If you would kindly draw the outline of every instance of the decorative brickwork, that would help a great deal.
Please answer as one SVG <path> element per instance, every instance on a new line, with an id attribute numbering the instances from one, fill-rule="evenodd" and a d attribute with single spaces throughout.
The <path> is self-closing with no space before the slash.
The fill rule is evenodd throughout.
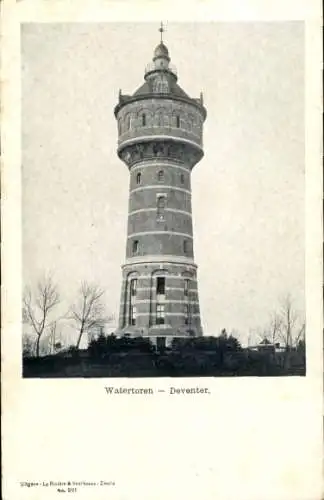
<path id="1" fill-rule="evenodd" d="M 118 128 L 118 155 L 130 170 L 129 208 L 126 249 L 126 261 L 124 265 L 119 318 L 119 333 L 168 338 L 168 343 L 174 336 L 192 336 L 202 335 L 197 283 L 197 267 L 194 262 L 193 236 L 191 206 L 191 170 L 203 156 L 202 142 L 203 124 L 207 114 L 201 98 L 192 100 L 178 85 L 176 71 L 171 65 L 168 51 L 164 44 L 160 44 L 155 50 L 152 64 L 146 68 L 145 83 L 131 96 L 120 93 L 115 112 Z"/>

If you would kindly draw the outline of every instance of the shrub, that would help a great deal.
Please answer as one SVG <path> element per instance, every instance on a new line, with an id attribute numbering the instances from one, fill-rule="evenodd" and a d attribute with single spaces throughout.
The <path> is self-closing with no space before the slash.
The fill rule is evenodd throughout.
<path id="1" fill-rule="evenodd" d="M 88 349 L 90 356 L 98 358 L 99 357 L 103 357 L 112 353 L 134 352 L 135 351 L 145 353 L 149 353 L 153 352 L 154 348 L 152 344 L 148 338 L 138 337 L 133 338 L 128 336 L 124 336 L 118 339 L 114 334 L 108 336 L 100 335 L 97 339 L 93 339 L 90 343 Z"/>

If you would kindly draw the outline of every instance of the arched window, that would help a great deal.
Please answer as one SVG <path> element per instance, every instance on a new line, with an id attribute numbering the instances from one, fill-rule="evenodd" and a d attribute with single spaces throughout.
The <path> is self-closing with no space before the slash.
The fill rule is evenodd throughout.
<path id="1" fill-rule="evenodd" d="M 188 130 L 191 131 L 192 131 L 193 127 L 193 118 L 190 114 L 188 117 L 187 127 L 188 125 Z"/>
<path id="2" fill-rule="evenodd" d="M 189 279 L 185 279 L 184 282 L 184 295 L 187 296 L 188 296 L 189 292 Z"/>
<path id="3" fill-rule="evenodd" d="M 180 117 L 178 114 L 176 117 L 176 127 L 179 128 L 180 128 Z"/>
<path id="4" fill-rule="evenodd" d="M 165 171 L 161 170 L 158 172 L 158 180 L 159 182 L 163 182 L 164 180 L 164 172 Z"/>
<path id="5" fill-rule="evenodd" d="M 136 305 L 131 305 L 130 310 L 130 324 L 134 326 L 135 324 L 136 326 L 136 322 L 137 310 Z"/>
<path id="6" fill-rule="evenodd" d="M 187 254 L 189 249 L 188 246 L 189 248 L 188 242 L 189 241 L 185 240 L 183 242 L 183 251 L 186 255 Z"/>
<path id="7" fill-rule="evenodd" d="M 165 307 L 163 303 L 165 296 L 164 298 L 166 291 L 166 278 L 163 276 L 158 276 L 156 282 L 156 300 L 157 298 L 156 307 L 156 324 L 164 324 L 165 322 Z"/>
<path id="8" fill-rule="evenodd" d="M 136 183 L 139 184 L 140 184 L 141 180 L 141 173 L 138 173 L 136 177 Z"/>
<path id="9" fill-rule="evenodd" d="M 133 254 L 137 254 L 139 249 L 139 242 L 138 240 L 134 240 L 132 244 L 132 252 Z"/>
<path id="10" fill-rule="evenodd" d="M 189 307 L 186 303 L 184 306 L 184 308 L 185 324 L 188 325 L 189 321 Z"/>
<path id="11" fill-rule="evenodd" d="M 145 127 L 146 125 L 146 116 L 144 112 L 142 115 L 142 126 Z"/>
<path id="12" fill-rule="evenodd" d="M 130 284 L 130 294 L 132 297 L 136 296 L 137 284 L 137 279 L 135 278 L 136 279 L 131 279 Z"/>
<path id="13" fill-rule="evenodd" d="M 160 111 L 160 112 L 157 113 L 157 126 L 163 126 L 164 124 L 164 113 Z"/>
<path id="14" fill-rule="evenodd" d="M 181 184 L 184 184 L 184 174 L 181 173 L 180 176 L 180 180 Z"/>
<path id="15" fill-rule="evenodd" d="M 128 316 L 128 324 L 131 325 L 136 325 L 136 302 L 137 282 L 137 278 L 130 278 L 128 283 L 129 289 L 129 294 L 128 299 L 129 303 Z"/>
<path id="16" fill-rule="evenodd" d="M 159 210 L 163 210 L 165 207 L 165 196 L 158 196 L 157 201 L 157 207 Z"/>
<path id="17" fill-rule="evenodd" d="M 165 195 L 161 195 L 157 197 L 157 219 L 160 221 L 164 221 L 164 217 L 165 203 Z"/>
<path id="18" fill-rule="evenodd" d="M 165 284 L 166 280 L 165 277 L 157 277 L 156 288 L 156 294 L 159 295 L 165 295 Z"/>
<path id="19" fill-rule="evenodd" d="M 154 93 L 168 93 L 169 91 L 169 85 L 168 81 L 166 77 L 162 75 L 160 75 L 155 78 L 153 89 Z"/>
<path id="20" fill-rule="evenodd" d="M 125 126 L 126 130 L 129 130 L 131 127 L 131 118 L 130 114 L 127 114 L 125 117 Z"/>
<path id="21" fill-rule="evenodd" d="M 157 303 L 156 306 L 156 323 L 157 325 L 164 324 L 165 322 L 165 305 L 163 304 Z"/>

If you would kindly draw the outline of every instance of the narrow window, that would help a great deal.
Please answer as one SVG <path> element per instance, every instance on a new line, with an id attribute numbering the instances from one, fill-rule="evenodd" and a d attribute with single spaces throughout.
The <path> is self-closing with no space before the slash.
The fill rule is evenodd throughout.
<path id="1" fill-rule="evenodd" d="M 157 199 L 157 219 L 161 221 L 162 220 L 164 220 L 165 199 L 165 196 L 158 196 Z"/>
<path id="2" fill-rule="evenodd" d="M 165 207 L 165 196 L 158 196 L 157 199 L 157 209 L 162 211 Z"/>
<path id="3" fill-rule="evenodd" d="M 157 295 L 165 295 L 165 278 L 163 277 L 158 277 L 157 280 L 157 287 L 156 291 Z"/>
<path id="4" fill-rule="evenodd" d="M 159 182 L 163 182 L 164 180 L 164 172 L 165 171 L 161 170 L 158 172 L 158 180 Z"/>
<path id="5" fill-rule="evenodd" d="M 133 305 L 131 307 L 131 316 L 130 321 L 131 325 L 136 325 L 136 316 L 137 310 L 136 312 L 136 307 L 137 306 Z"/>
<path id="6" fill-rule="evenodd" d="M 178 116 L 176 116 L 176 127 L 179 128 L 180 128 L 180 117 Z"/>
<path id="7" fill-rule="evenodd" d="M 188 296 L 189 288 L 189 281 L 190 280 L 186 279 L 184 281 L 184 295 L 187 296 Z"/>
<path id="8" fill-rule="evenodd" d="M 164 122 L 164 116 L 162 112 L 159 112 L 157 115 L 157 126 L 163 126 Z"/>
<path id="9" fill-rule="evenodd" d="M 137 284 L 137 279 L 132 279 L 130 283 L 130 293 L 132 297 L 136 296 Z"/>
<path id="10" fill-rule="evenodd" d="M 168 81 L 166 77 L 160 75 L 155 79 L 154 84 L 153 91 L 156 93 L 168 93 L 169 91 L 169 85 Z M 163 62 L 161 59 L 159 66 L 160 64 L 160 68 L 162 68 L 164 67 Z"/>
<path id="11" fill-rule="evenodd" d="M 146 125 L 146 116 L 144 112 L 142 115 L 142 126 L 145 127 Z"/>
<path id="12" fill-rule="evenodd" d="M 185 324 L 188 325 L 189 321 L 189 308 L 187 304 L 186 305 L 185 303 L 184 308 Z"/>
<path id="13" fill-rule="evenodd" d="M 131 127 L 131 119 L 130 115 L 126 115 L 126 120 L 125 118 L 126 124 L 126 130 L 129 130 Z"/>
<path id="14" fill-rule="evenodd" d="M 184 184 L 184 174 L 180 174 L 180 180 L 181 184 Z"/>
<path id="15" fill-rule="evenodd" d="M 165 306 L 162 304 L 157 304 L 156 307 L 156 324 L 164 324 L 165 322 Z"/>
<path id="16" fill-rule="evenodd" d="M 132 252 L 133 254 L 137 254 L 139 249 L 139 244 L 138 240 L 134 240 L 132 246 Z"/>
<path id="17" fill-rule="evenodd" d="M 185 240 L 183 242 L 183 251 L 186 255 L 188 252 L 188 242 L 189 241 Z"/>
<path id="18" fill-rule="evenodd" d="M 141 180 L 141 173 L 138 173 L 136 177 L 136 183 L 139 184 L 140 184 Z"/>

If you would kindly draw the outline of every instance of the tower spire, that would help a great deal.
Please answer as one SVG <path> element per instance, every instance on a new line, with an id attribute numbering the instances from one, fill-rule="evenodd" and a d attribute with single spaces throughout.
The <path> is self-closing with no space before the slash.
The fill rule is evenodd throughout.
<path id="1" fill-rule="evenodd" d="M 163 27 L 163 22 L 161 21 L 159 30 L 161 38 L 161 43 L 163 43 L 163 34 L 165 30 L 164 25 Z"/>

